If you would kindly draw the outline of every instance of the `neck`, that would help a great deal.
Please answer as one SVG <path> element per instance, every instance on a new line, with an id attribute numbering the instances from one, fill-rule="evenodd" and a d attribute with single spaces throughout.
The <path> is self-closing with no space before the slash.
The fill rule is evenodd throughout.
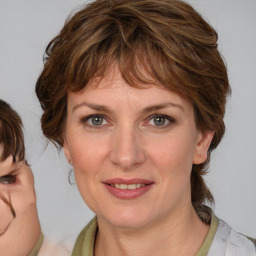
<path id="1" fill-rule="evenodd" d="M 209 230 L 209 226 L 203 223 L 199 218 L 192 205 L 188 205 L 190 206 L 185 208 L 175 214 L 169 215 L 154 223 L 137 229 L 130 230 L 117 228 L 112 226 L 103 219 L 98 217 L 98 223 L 99 227 L 96 239 L 95 248 L 95 256 L 111 256 L 115 255 L 134 256 L 138 256 L 145 255 L 149 256 L 158 255 L 166 255 L 170 256 L 175 255 L 183 256 L 195 255 L 203 243 Z"/>

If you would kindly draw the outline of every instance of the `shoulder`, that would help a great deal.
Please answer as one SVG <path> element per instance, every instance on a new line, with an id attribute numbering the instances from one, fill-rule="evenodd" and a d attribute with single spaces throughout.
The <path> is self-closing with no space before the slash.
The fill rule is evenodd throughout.
<path id="1" fill-rule="evenodd" d="M 240 253 L 237 255 L 254 255 L 256 256 L 256 244 L 255 239 L 251 238 L 248 237 L 238 232 L 231 228 L 230 237 L 230 238 L 227 249 L 229 250 L 231 255 L 232 255 L 236 252 Z"/>
<path id="2" fill-rule="evenodd" d="M 228 224 L 221 220 L 219 220 L 219 223 L 218 228 L 213 241 L 209 255 L 209 256 L 214 255 L 218 255 L 218 252 L 224 252 L 225 250 L 225 255 L 229 256 L 233 255 L 246 256 L 256 256 L 256 246 L 255 239 L 250 238 L 238 232 L 231 228 Z"/>

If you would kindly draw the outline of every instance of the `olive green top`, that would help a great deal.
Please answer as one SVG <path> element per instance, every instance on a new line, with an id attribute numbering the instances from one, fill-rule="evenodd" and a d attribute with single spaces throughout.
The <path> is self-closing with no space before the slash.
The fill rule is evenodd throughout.
<path id="1" fill-rule="evenodd" d="M 36 244 L 33 249 L 27 256 L 37 256 L 40 249 L 42 245 L 44 238 L 44 234 L 43 236 L 42 232 Z"/>
<path id="2" fill-rule="evenodd" d="M 215 235 L 219 224 L 219 219 L 215 216 L 213 212 L 212 212 L 210 228 L 206 238 L 203 244 L 197 253 L 196 256 L 203 256 L 207 255 L 209 250 L 211 246 Z"/>
<path id="3" fill-rule="evenodd" d="M 72 253 L 72 256 L 93 256 L 94 246 L 95 239 L 97 231 L 97 220 L 95 216 L 94 220 L 93 218 L 90 223 L 82 230 L 77 239 Z M 205 240 L 199 251 L 197 252 L 196 256 L 203 256 L 207 255 L 218 227 L 219 221 L 217 217 L 212 213 L 212 215 L 210 227 L 209 231 Z"/>

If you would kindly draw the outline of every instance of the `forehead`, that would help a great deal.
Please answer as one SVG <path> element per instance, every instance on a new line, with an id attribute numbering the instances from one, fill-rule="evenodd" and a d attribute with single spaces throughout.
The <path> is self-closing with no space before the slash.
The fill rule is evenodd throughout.
<path id="1" fill-rule="evenodd" d="M 118 83 L 122 83 L 124 82 L 128 85 L 135 88 L 142 88 L 140 89 L 148 88 L 153 86 L 157 86 L 163 88 L 164 88 L 164 86 L 160 84 L 160 83 L 150 76 L 142 66 L 138 69 L 138 73 L 139 73 L 144 77 L 147 82 L 143 83 L 138 80 L 135 76 L 130 78 L 129 74 L 132 75 L 128 72 L 123 74 L 120 70 L 119 66 L 117 64 L 113 63 L 111 65 L 106 68 L 104 74 L 97 76 L 92 77 L 89 82 L 84 89 L 85 90 L 91 89 L 102 88 L 113 87 L 114 85 L 118 85 Z M 126 81 L 129 80 L 129 83 Z M 124 75 L 125 79 L 123 77 Z"/>
<path id="2" fill-rule="evenodd" d="M 15 163 L 12 155 L 9 155 L 4 161 L 0 161 L 0 170 L 7 170 L 16 166 L 18 164 L 16 163 Z M 1 142 L 0 147 L 0 158 L 2 155 L 4 150 L 4 146 Z"/>
<path id="3" fill-rule="evenodd" d="M 118 68 L 115 67 L 110 69 L 103 77 L 99 78 L 98 77 L 91 79 L 84 89 L 79 92 L 74 92 L 76 93 L 69 92 L 68 98 L 69 104 L 73 107 L 78 104 L 80 104 L 88 100 L 94 102 L 108 103 L 106 104 L 111 105 L 117 102 L 127 104 L 128 100 L 132 104 L 133 102 L 137 104 L 137 106 L 143 106 L 149 104 L 159 104 L 164 101 L 166 102 L 170 101 L 175 104 L 186 105 L 191 105 L 185 98 L 157 83 L 145 84 L 139 83 L 135 85 L 131 85 L 126 82 L 122 76 Z"/>
<path id="4" fill-rule="evenodd" d="M 17 164 L 13 162 L 13 158 L 11 155 L 4 160 L 5 161 L 0 161 L 0 171 L 3 171 L 11 169 L 17 165 Z"/>

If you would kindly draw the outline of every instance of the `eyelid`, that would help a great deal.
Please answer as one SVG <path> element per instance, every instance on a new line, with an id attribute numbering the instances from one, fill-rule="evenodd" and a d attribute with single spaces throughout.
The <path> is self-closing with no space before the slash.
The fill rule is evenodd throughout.
<path id="1" fill-rule="evenodd" d="M 7 175 L 1 176 L 0 179 L 0 183 L 3 184 L 9 185 L 10 184 L 14 184 L 16 181 L 16 175 L 8 174 Z"/>
<path id="2" fill-rule="evenodd" d="M 143 120 L 145 121 L 144 125 L 148 126 L 152 126 L 156 127 L 160 129 L 167 128 L 173 124 L 176 123 L 176 119 L 169 115 L 158 113 L 156 113 L 149 116 L 145 119 Z M 102 128 L 102 127 L 111 125 L 109 119 L 106 115 L 102 114 L 98 113 L 100 114 L 95 113 L 97 114 L 92 114 L 85 116 L 84 115 L 81 119 L 80 117 L 80 123 L 89 128 L 98 129 Z M 154 118 L 156 118 L 158 117 L 165 118 L 167 122 L 167 124 L 161 125 L 154 125 L 148 123 Z M 89 119 L 99 117 L 104 119 L 107 124 L 98 124 L 100 125 L 90 124 L 88 121 Z"/>
<path id="3" fill-rule="evenodd" d="M 146 119 L 146 122 L 148 122 L 152 120 L 153 118 L 160 117 L 164 118 L 168 120 L 169 124 L 167 124 L 160 126 L 154 125 L 159 128 L 163 128 L 167 127 L 172 124 L 176 123 L 176 120 L 172 117 L 168 115 L 162 114 L 154 114 L 150 116 Z"/>
<path id="4" fill-rule="evenodd" d="M 0 178 L 4 176 L 11 175 L 17 176 L 15 175 L 17 175 L 19 171 L 19 167 L 17 166 L 16 166 L 12 168 L 8 168 L 7 170 L 1 170 L 0 174 Z"/>
<path id="5" fill-rule="evenodd" d="M 91 115 L 87 115 L 81 118 L 81 121 L 86 121 L 91 118 L 94 117 L 99 117 L 106 118 L 106 116 L 102 114 L 89 114 Z"/>
<path id="6" fill-rule="evenodd" d="M 159 117 L 163 117 L 173 122 L 177 121 L 172 117 L 168 115 L 164 114 L 154 114 L 149 117 L 150 118 Z"/>
<path id="7" fill-rule="evenodd" d="M 80 122 L 83 124 L 87 123 L 87 125 L 88 127 L 99 128 L 103 126 L 106 126 L 106 124 L 100 125 L 96 126 L 98 125 L 92 125 L 86 122 L 91 118 L 96 117 L 98 117 L 103 118 L 106 122 L 110 123 L 108 117 L 103 114 L 90 114 L 92 115 L 88 115 L 81 118 Z"/>
<path id="8" fill-rule="evenodd" d="M 1 184 L 5 184 L 9 185 L 7 184 L 12 184 L 16 182 L 17 180 L 17 176 L 19 172 L 19 168 L 14 168 L 16 169 L 12 169 L 11 171 L 4 171 L 3 174 L 0 174 L 0 182 Z M 15 181 L 13 183 L 9 183 L 3 182 L 3 179 L 7 177 L 9 177 L 7 176 L 15 178 Z"/>

